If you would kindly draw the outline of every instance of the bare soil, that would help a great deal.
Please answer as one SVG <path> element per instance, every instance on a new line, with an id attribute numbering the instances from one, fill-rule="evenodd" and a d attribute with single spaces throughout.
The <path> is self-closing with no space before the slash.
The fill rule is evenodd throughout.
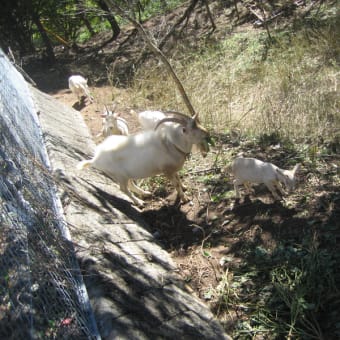
<path id="1" fill-rule="evenodd" d="M 239 270 L 246 263 L 251 266 L 254 254 L 260 248 L 270 253 L 285 240 L 289 243 L 301 242 L 313 232 L 317 234 L 322 233 L 326 225 L 336 226 L 334 236 L 339 247 L 340 241 L 340 199 L 338 178 L 340 162 L 338 155 L 329 156 L 319 163 L 321 167 L 316 168 L 307 163 L 303 165 L 298 177 L 298 189 L 280 202 L 276 202 L 264 185 L 255 186 L 253 195 L 245 196 L 239 201 L 235 201 L 232 180 L 225 168 L 226 154 L 241 152 L 262 159 L 268 159 L 268 154 L 274 163 L 285 168 L 288 158 L 293 158 L 297 155 L 276 145 L 271 144 L 263 146 L 232 136 L 219 136 L 217 145 L 213 147 L 206 158 L 202 158 L 200 154 L 193 154 L 185 165 L 182 178 L 191 199 L 189 203 L 179 205 L 173 188 L 161 176 L 140 183 L 153 192 L 152 198 L 146 200 L 146 206 L 142 211 L 142 215 L 150 227 L 151 232 L 164 248 L 170 252 L 179 269 L 181 275 L 193 292 L 208 304 L 226 325 L 227 331 L 231 331 L 234 323 L 244 316 L 243 311 L 237 307 L 223 310 L 215 290 L 227 273 Z M 91 91 L 96 99 L 95 103 L 79 106 L 74 95 L 67 89 L 56 92 L 53 96 L 64 103 L 80 110 L 96 142 L 100 142 L 102 137 L 96 137 L 102 127 L 100 115 L 108 98 L 115 92 L 115 97 L 122 98 L 121 102 L 128 102 L 127 91 L 109 86 L 101 87 L 91 87 Z M 136 118 L 127 106 L 121 105 L 119 111 L 122 117 L 128 121 L 131 133 L 137 132 L 139 128 Z"/>
<path id="2" fill-rule="evenodd" d="M 250 141 L 239 135 L 216 136 L 216 146 L 212 147 L 208 156 L 204 159 L 198 154 L 193 154 L 186 163 L 182 176 L 192 202 L 180 206 L 176 200 L 174 191 L 161 176 L 141 183 L 154 193 L 152 198 L 148 199 L 142 213 L 156 239 L 171 253 L 179 268 L 179 272 L 195 294 L 208 303 L 217 315 L 225 324 L 227 331 L 233 329 L 234 322 L 245 317 L 246 312 L 240 304 L 222 303 L 216 291 L 223 277 L 228 277 L 232 282 L 233 272 L 239 272 L 245 267 L 258 266 L 254 254 L 262 249 L 270 254 L 281 243 L 299 244 L 313 233 L 322 239 L 326 226 L 335 226 L 332 236 L 336 239 L 332 246 L 339 247 L 340 237 L 340 207 L 339 178 L 340 160 L 338 155 L 330 145 L 329 154 L 319 157 L 316 163 L 304 161 L 293 148 L 289 149 L 270 139 L 261 144 L 256 141 Z M 129 92 L 126 88 L 109 86 L 105 77 L 105 65 L 111 62 L 124 47 L 133 31 L 131 28 L 121 34 L 119 40 L 107 44 L 101 49 L 95 48 L 107 41 L 107 36 L 97 37 L 77 55 L 60 57 L 58 67 L 51 68 L 46 65 L 38 68 L 33 64 L 28 68 L 33 79 L 37 80 L 39 87 L 67 105 L 72 106 L 81 112 L 96 142 L 100 142 L 100 138 L 96 137 L 101 128 L 101 113 L 105 104 L 109 104 L 114 96 L 118 101 L 117 111 L 129 122 L 131 134 L 139 130 L 136 118 L 130 111 L 129 102 Z M 280 202 L 275 202 L 266 188 L 261 185 L 255 187 L 255 192 L 238 202 L 234 199 L 232 179 L 225 169 L 226 161 L 226 154 L 236 155 L 239 151 L 256 158 L 269 160 L 282 167 L 291 167 L 294 162 L 302 161 L 302 168 L 299 174 L 299 182 L 297 190 Z M 97 69 L 97 81 L 92 81 L 90 89 L 95 99 L 94 103 L 77 104 L 77 99 L 67 88 L 67 78 L 65 73 L 62 83 L 59 76 L 61 69 L 74 72 L 76 70 L 84 75 L 93 73 Z M 262 282 L 249 282 L 249 295 L 244 297 L 245 302 L 255 298 L 256 290 L 253 286 Z M 125 70 L 128 56 L 120 54 L 122 64 L 116 63 L 116 70 Z M 133 50 L 137 52 L 138 48 L 131 43 L 129 53 Z M 201 32 L 209 30 L 208 22 Z M 217 23 L 228 19 L 221 16 Z M 221 34 L 221 30 L 217 29 L 217 34 Z"/>

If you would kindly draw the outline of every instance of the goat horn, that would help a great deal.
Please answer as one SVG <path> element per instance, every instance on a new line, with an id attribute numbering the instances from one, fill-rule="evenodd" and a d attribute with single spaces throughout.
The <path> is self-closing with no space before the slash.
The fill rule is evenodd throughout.
<path id="1" fill-rule="evenodd" d="M 166 111 L 163 113 L 167 114 L 171 115 L 171 114 L 176 116 L 176 115 L 184 118 L 187 122 L 190 121 L 193 123 L 191 124 L 200 123 L 198 116 L 198 113 L 196 113 L 191 117 L 179 112 L 175 111 Z"/>
<path id="2" fill-rule="evenodd" d="M 110 111 L 109 111 L 107 106 L 104 104 L 105 112 L 103 115 L 105 115 L 105 116 L 109 114 Z"/>
<path id="3" fill-rule="evenodd" d="M 159 121 L 154 129 L 154 130 L 158 130 L 156 129 L 162 124 L 166 122 L 175 122 L 182 125 L 186 125 L 187 124 L 187 120 L 186 122 L 185 120 L 174 117 L 167 117 L 169 118 L 165 118 Z"/>
<path id="4" fill-rule="evenodd" d="M 181 117 L 187 121 L 188 123 L 189 121 L 191 122 L 193 126 L 200 123 L 200 121 L 198 117 L 198 113 L 196 113 L 191 117 L 179 112 L 175 111 L 166 111 L 165 114 L 172 114 L 176 116 L 176 115 Z"/>
<path id="5" fill-rule="evenodd" d="M 198 112 L 194 114 L 191 118 L 196 121 L 199 121 L 198 114 Z"/>
<path id="6" fill-rule="evenodd" d="M 192 118 L 187 115 L 180 112 L 174 111 L 169 110 L 169 111 L 162 112 L 167 115 L 172 115 L 179 116 L 185 119 L 185 120 L 189 120 Z"/>

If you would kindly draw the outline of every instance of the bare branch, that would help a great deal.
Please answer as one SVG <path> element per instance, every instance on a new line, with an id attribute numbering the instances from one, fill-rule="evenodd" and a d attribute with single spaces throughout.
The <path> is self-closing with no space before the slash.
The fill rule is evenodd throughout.
<path id="1" fill-rule="evenodd" d="M 212 26 L 212 31 L 215 31 L 216 27 L 215 23 L 213 19 L 213 17 L 210 10 L 209 5 L 207 1 L 208 0 L 202 0 L 203 4 L 204 3 L 207 13 L 209 19 Z"/>
<path id="2" fill-rule="evenodd" d="M 183 14 L 174 24 L 167 34 L 164 36 L 159 44 L 159 48 L 162 48 L 169 37 L 173 34 L 175 30 L 184 20 L 188 20 L 192 12 L 199 0 L 192 0 L 187 8 Z"/>
<path id="3" fill-rule="evenodd" d="M 152 36 L 146 31 L 142 25 L 126 12 L 118 5 L 112 0 L 105 0 L 108 6 L 112 8 L 121 16 L 133 24 L 136 29 L 140 32 L 144 39 L 147 44 L 151 50 L 153 52 L 159 57 L 164 64 L 167 70 L 172 77 L 178 89 L 191 116 L 194 116 L 196 113 L 189 99 L 181 82 L 177 76 L 170 63 L 166 57 L 163 53 L 158 47 L 153 36 Z"/>

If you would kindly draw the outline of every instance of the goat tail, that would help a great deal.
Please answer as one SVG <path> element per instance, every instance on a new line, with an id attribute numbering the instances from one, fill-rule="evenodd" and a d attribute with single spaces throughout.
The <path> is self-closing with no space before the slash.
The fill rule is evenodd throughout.
<path id="1" fill-rule="evenodd" d="M 80 170 L 81 170 L 88 167 L 92 164 L 92 161 L 90 160 L 86 160 L 79 162 L 77 165 L 77 169 Z"/>

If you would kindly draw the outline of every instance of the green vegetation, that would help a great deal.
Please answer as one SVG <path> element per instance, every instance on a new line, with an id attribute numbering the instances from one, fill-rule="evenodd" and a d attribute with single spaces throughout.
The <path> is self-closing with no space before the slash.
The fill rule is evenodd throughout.
<path id="1" fill-rule="evenodd" d="M 253 30 L 230 34 L 223 40 L 215 41 L 207 39 L 200 41 L 193 52 L 182 45 L 178 49 L 185 52 L 172 57 L 171 62 L 188 93 L 196 110 L 200 112 L 202 120 L 221 142 L 235 134 L 236 146 L 232 152 L 249 151 L 256 156 L 256 149 L 269 150 L 272 146 L 280 145 L 281 153 L 285 155 L 286 164 L 301 162 L 310 170 L 310 178 L 304 178 L 305 191 L 293 197 L 294 207 L 298 207 L 290 226 L 284 220 L 277 223 L 278 234 L 272 247 L 265 248 L 255 242 L 246 241 L 246 231 L 233 234 L 235 238 L 245 237 L 237 254 L 242 260 L 241 266 L 228 266 L 216 287 L 210 287 L 201 295 L 213 304 L 215 313 L 235 339 L 324 339 L 340 337 L 340 310 L 339 273 L 340 257 L 337 242 L 339 227 L 336 217 L 340 197 L 337 189 L 322 196 L 328 217 L 322 220 L 317 210 L 310 212 L 311 201 L 318 202 L 314 195 L 312 181 L 327 182 L 329 188 L 339 188 L 340 184 L 339 163 L 336 158 L 340 149 L 340 103 L 339 96 L 340 66 L 340 26 L 339 17 L 332 6 L 322 5 L 317 11 L 311 12 L 304 22 L 296 22 L 278 31 L 271 30 L 271 41 L 264 30 Z M 161 65 L 149 64 L 145 68 L 137 71 L 133 86 L 133 105 L 140 107 L 186 110 L 181 98 L 171 79 Z M 226 201 L 232 193 L 225 188 L 221 191 L 212 189 L 211 202 L 217 204 Z M 218 188 L 218 176 L 210 174 L 197 178 L 209 188 Z M 262 217 L 260 212 L 254 215 L 252 223 L 259 220 L 261 226 L 274 222 L 269 209 Z M 225 153 L 219 156 L 219 161 L 223 166 L 228 163 L 231 154 Z M 288 201 L 283 204 L 289 212 L 292 203 Z M 209 251 L 204 251 L 202 256 L 211 257 L 210 244 Z M 334 166 L 327 167 L 328 160 L 334 160 Z M 225 262 L 233 262 L 233 257 L 226 257 Z M 222 227 L 216 222 L 216 233 Z"/>
<path id="2" fill-rule="evenodd" d="M 271 251 L 258 247 L 246 250 L 253 259 L 246 262 L 238 269 L 225 273 L 217 287 L 209 293 L 215 298 L 216 313 L 220 316 L 232 310 L 240 309 L 240 315 L 247 314 L 247 318 L 240 318 L 234 330 L 234 336 L 252 338 L 258 336 L 264 336 L 268 339 L 275 339 L 283 337 L 305 339 L 322 339 L 324 330 L 333 330 L 327 334 L 339 337 L 340 329 L 338 322 L 339 300 L 336 298 L 339 294 L 336 284 L 339 280 L 337 269 L 340 260 L 338 252 L 332 251 L 334 244 L 328 244 L 327 251 L 318 245 L 325 240 L 317 239 L 314 229 L 306 233 L 303 245 L 278 244 L 275 250 Z M 329 231 L 323 237 L 331 237 L 331 230 L 336 228 L 329 227 Z"/>
<path id="3" fill-rule="evenodd" d="M 200 253 L 206 260 L 211 260 L 217 238 L 227 234 L 229 240 L 238 240 L 237 247 L 222 259 L 226 265 L 217 285 L 209 287 L 202 295 L 213 307 L 215 314 L 224 324 L 227 331 L 236 339 L 323 339 L 340 338 L 340 275 L 339 230 L 340 180 L 339 163 L 340 141 L 340 43 L 340 19 L 335 2 L 323 1 L 302 19 L 289 19 L 276 29 L 250 28 L 235 29 L 229 21 L 224 32 L 217 37 L 213 34 L 182 39 L 181 34 L 173 37 L 176 48 L 167 50 L 169 59 L 188 94 L 203 123 L 212 132 L 216 153 L 209 166 L 223 170 L 238 152 L 268 157 L 269 161 L 288 166 L 301 162 L 304 168 L 302 175 L 304 189 L 294 193 L 281 205 L 253 202 L 238 215 L 227 206 L 234 194 L 230 179 L 213 171 L 195 174 L 196 184 L 201 184 L 209 192 L 210 206 L 204 206 L 204 214 L 220 204 L 225 211 L 222 220 L 218 214 L 213 214 L 208 227 L 212 237 L 201 226 L 197 227 L 204 235 Z M 127 107 L 187 111 L 180 95 L 163 65 L 153 60 L 147 60 L 141 68 L 135 70 L 132 87 L 127 90 L 130 94 Z M 64 22 L 60 14 L 66 4 L 68 14 L 75 10 L 75 3 L 65 1 L 54 10 L 55 18 L 45 10 L 43 14 L 50 17 L 46 24 L 53 31 L 77 43 L 87 41 L 91 35 L 78 16 L 74 26 L 71 20 Z M 174 7 L 183 2 L 167 0 L 165 9 L 162 1 L 139 1 L 144 7 L 140 13 L 133 11 L 142 21 L 156 14 Z M 94 1 L 89 1 L 86 16 L 96 33 L 109 28 L 108 22 L 98 17 Z M 144 181 L 148 188 L 154 186 L 158 197 L 166 196 L 166 182 L 157 177 Z M 272 238 L 265 247 L 261 237 L 267 232 Z M 108 80 L 113 84 L 114 71 L 108 66 Z M 35 43 L 40 39 L 33 23 Z M 187 273 L 186 282 L 193 280 L 193 273 Z M 122 19 L 117 16 L 118 25 L 123 25 Z M 224 0 L 219 5 L 227 6 Z M 187 190 L 198 190 L 193 186 Z M 237 256 L 241 262 L 233 261 Z M 226 242 L 226 248 L 233 246 Z"/>
<path id="4" fill-rule="evenodd" d="M 252 31 L 232 34 L 224 40 L 214 43 L 204 42 L 192 53 L 186 51 L 182 57 L 171 60 L 191 99 L 195 108 L 202 114 L 202 121 L 216 132 L 223 133 L 236 128 L 249 135 L 269 134 L 279 131 L 281 136 L 300 141 L 316 140 L 321 136 L 327 136 L 330 140 L 339 134 L 340 119 L 339 82 L 339 45 L 336 38 L 340 36 L 340 27 L 339 18 L 333 18 L 316 29 L 303 26 L 298 32 L 288 28 L 283 32 L 271 33 L 275 40 L 270 44 L 266 32 Z M 160 107 L 178 109 L 185 111 L 182 100 L 173 84 L 171 79 L 165 72 L 161 64 L 153 67 L 149 66 L 143 70 L 139 70 L 135 80 L 134 92 L 137 96 L 135 105 L 147 106 L 144 98 L 153 98 L 151 103 L 155 108 Z"/>

